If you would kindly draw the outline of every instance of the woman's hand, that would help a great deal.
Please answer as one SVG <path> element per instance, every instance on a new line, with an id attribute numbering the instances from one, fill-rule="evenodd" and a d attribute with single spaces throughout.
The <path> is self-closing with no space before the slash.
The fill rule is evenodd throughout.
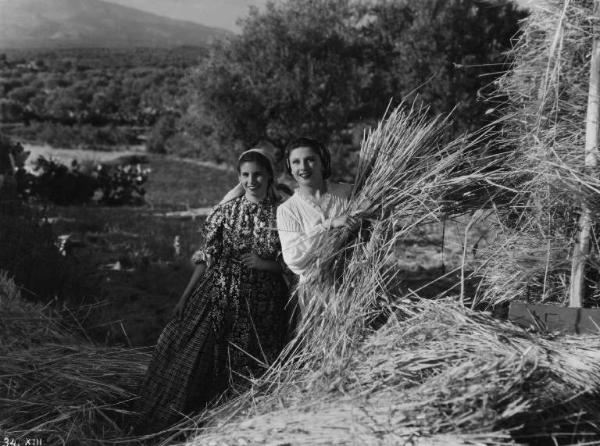
<path id="1" fill-rule="evenodd" d="M 250 252 L 242 255 L 241 258 L 242 263 L 248 268 L 253 269 L 260 270 L 264 270 L 264 260 L 254 252 Z"/>
<path id="2" fill-rule="evenodd" d="M 359 219 L 353 216 L 348 215 L 344 215 L 335 218 L 330 221 L 330 228 L 346 228 L 350 230 L 356 229 L 360 223 Z"/>

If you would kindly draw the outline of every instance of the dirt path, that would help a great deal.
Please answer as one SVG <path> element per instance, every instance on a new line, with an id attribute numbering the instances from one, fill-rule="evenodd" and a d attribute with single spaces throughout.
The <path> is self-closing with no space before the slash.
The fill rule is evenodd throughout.
<path id="1" fill-rule="evenodd" d="M 186 163 L 200 166 L 212 168 L 224 171 L 228 171 L 230 172 L 234 170 L 234 167 L 228 164 L 221 163 L 221 164 L 209 161 L 204 161 L 193 158 L 187 158 L 179 157 L 171 155 L 167 155 L 167 159 Z"/>
<path id="2" fill-rule="evenodd" d="M 77 149 L 73 149 L 55 148 L 45 144 L 23 143 L 24 149 L 30 152 L 29 156 L 26 161 L 25 168 L 28 170 L 33 170 L 35 161 L 41 156 L 47 159 L 51 159 L 62 164 L 70 165 L 73 160 L 80 162 L 89 161 L 101 163 L 105 163 L 123 156 L 127 156 L 144 154 L 146 150 L 141 146 L 132 146 L 129 150 L 113 151 L 100 151 Z"/>
<path id="3" fill-rule="evenodd" d="M 23 143 L 24 150 L 31 152 L 26 163 L 26 169 L 32 170 L 35 161 L 41 156 L 51 159 L 63 164 L 70 165 L 75 158 L 78 162 L 87 161 L 91 161 L 101 163 L 109 162 L 124 156 L 147 154 L 145 146 L 132 146 L 128 149 L 124 150 L 106 151 L 99 151 L 79 149 L 73 149 L 55 148 L 45 144 Z M 193 158 L 180 157 L 173 155 L 164 155 L 165 159 L 226 171 L 233 171 L 233 166 L 226 164 L 220 164 L 210 161 L 206 161 Z"/>

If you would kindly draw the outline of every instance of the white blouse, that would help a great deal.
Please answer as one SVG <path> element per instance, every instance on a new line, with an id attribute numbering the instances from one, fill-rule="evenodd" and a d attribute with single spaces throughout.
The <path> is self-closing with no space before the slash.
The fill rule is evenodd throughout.
<path id="1" fill-rule="evenodd" d="M 301 193 L 297 188 L 293 195 L 277 208 L 277 226 L 281 243 L 283 259 L 291 270 L 302 277 L 308 266 L 314 259 L 311 255 L 315 248 L 320 244 L 323 234 L 330 226 L 331 220 L 341 215 L 345 208 L 352 189 L 352 184 L 327 183 L 327 191 L 318 200 Z"/>

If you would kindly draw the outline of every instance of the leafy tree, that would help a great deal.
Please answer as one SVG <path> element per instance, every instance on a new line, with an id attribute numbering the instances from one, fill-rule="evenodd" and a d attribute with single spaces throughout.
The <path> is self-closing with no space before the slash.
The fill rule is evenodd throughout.
<path id="1" fill-rule="evenodd" d="M 299 134 L 308 134 L 329 142 L 352 143 L 352 130 L 380 119 L 388 106 L 418 93 L 434 112 L 447 112 L 457 107 L 455 115 L 457 132 L 479 126 L 485 122 L 485 104 L 478 102 L 478 94 L 504 67 L 503 51 L 510 47 L 510 39 L 517 31 L 517 24 L 522 15 L 510 4 L 494 6 L 482 1 L 470 0 L 373 1 L 363 2 L 348 0 L 296 0 L 283 3 L 268 3 L 263 13 L 254 8 L 242 23 L 242 33 L 214 46 L 209 56 L 195 72 L 193 77 L 201 104 L 191 110 L 191 114 L 199 110 L 213 115 L 203 123 L 216 123 L 210 138 L 223 140 L 238 141 L 246 145 L 263 137 L 282 143 Z"/>
<path id="2" fill-rule="evenodd" d="M 38 88 L 31 86 L 24 86 L 22 87 L 18 87 L 11 90 L 9 94 L 9 98 L 22 104 L 26 104 L 30 99 L 34 97 L 37 93 Z"/>
<path id="3" fill-rule="evenodd" d="M 264 136 L 281 141 L 299 132 L 310 132 L 317 137 L 323 138 L 347 123 L 349 113 L 359 105 L 360 99 L 352 87 L 360 83 L 360 48 L 357 41 L 358 34 L 348 25 L 353 21 L 354 10 L 348 0 L 319 1 L 301 0 L 278 6 L 270 2 L 263 14 L 254 9 L 243 23 L 242 35 L 217 45 L 196 75 L 199 87 L 208 106 L 226 126 L 226 130 L 234 130 L 230 137 L 249 143 Z"/>
<path id="4" fill-rule="evenodd" d="M 4 122 L 16 122 L 20 121 L 23 115 L 23 108 L 19 102 L 11 99 L 0 99 L 0 120 Z"/>
<path id="5" fill-rule="evenodd" d="M 176 128 L 176 119 L 172 114 L 168 114 L 161 117 L 153 128 L 147 142 L 147 148 L 149 152 L 163 154 L 167 153 L 167 140 L 175 134 Z"/>
<path id="6" fill-rule="evenodd" d="M 23 122 L 26 126 L 9 129 L 13 135 L 69 146 L 90 143 L 97 147 L 123 140 L 122 136 L 127 133 L 126 127 L 153 127 L 160 117 L 168 113 L 178 113 L 187 106 L 185 82 L 187 70 L 198 63 L 198 58 L 203 56 L 206 50 L 192 47 L 171 49 L 111 49 L 11 50 L 0 65 L 0 117 L 8 122 Z M 114 138 L 108 138 L 104 128 L 116 127 L 119 134 Z M 98 131 L 88 128 L 92 124 Z"/>

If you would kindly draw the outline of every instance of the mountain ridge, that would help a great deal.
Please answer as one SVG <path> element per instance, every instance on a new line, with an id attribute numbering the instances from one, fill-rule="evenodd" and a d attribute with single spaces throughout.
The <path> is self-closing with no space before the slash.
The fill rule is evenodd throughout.
<path id="1" fill-rule="evenodd" d="M 108 47 L 113 48 L 146 47 L 207 46 L 211 41 L 232 34 L 228 31 L 192 22 L 173 19 L 102 0 L 5 0 L 0 0 L 0 49 Z"/>

